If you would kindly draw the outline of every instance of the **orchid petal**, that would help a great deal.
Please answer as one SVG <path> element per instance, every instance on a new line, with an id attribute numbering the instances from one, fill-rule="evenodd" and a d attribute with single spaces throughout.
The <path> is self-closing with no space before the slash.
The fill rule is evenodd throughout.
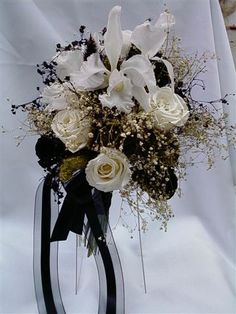
<path id="1" fill-rule="evenodd" d="M 151 25 L 149 21 L 147 21 L 141 25 L 138 25 L 134 30 L 131 37 L 131 41 L 136 47 L 140 49 L 143 54 L 149 58 L 154 56 L 160 49 L 164 43 L 166 39 L 167 35 L 165 31 L 161 28 L 156 28 Z"/>
<path id="2" fill-rule="evenodd" d="M 110 72 L 106 69 L 106 68 L 102 62 L 98 53 L 95 53 L 88 57 L 87 61 L 83 61 L 80 71 L 75 72 L 71 74 L 71 79 L 72 83 L 75 87 L 76 88 L 80 90 L 85 90 L 92 91 L 98 89 L 104 88 L 108 85 L 107 83 L 106 76 L 107 78 Z"/>
<path id="3" fill-rule="evenodd" d="M 110 92 L 114 89 L 119 89 L 119 85 L 121 87 L 121 84 L 124 84 L 124 81 L 130 81 L 124 77 L 123 74 L 116 69 L 111 73 L 109 80 L 109 86 L 107 90 L 109 92 Z M 129 87 L 131 87 L 131 85 L 129 82 Z M 122 85 L 123 87 L 121 88 L 125 87 Z"/>
<path id="4" fill-rule="evenodd" d="M 150 58 L 154 56 L 161 48 L 165 41 L 167 36 L 167 29 L 172 26 L 175 22 L 173 16 L 165 12 L 161 14 L 155 25 L 151 25 L 150 21 L 146 21 L 142 24 L 137 26 L 134 30 L 131 37 L 131 42 L 138 48 L 139 48 L 144 55 Z"/>
<path id="5" fill-rule="evenodd" d="M 111 67 L 111 71 L 113 71 L 117 66 L 117 65 L 121 52 L 123 40 L 120 22 L 120 16 L 121 8 L 120 6 L 116 6 L 110 11 L 109 15 L 108 20 L 107 30 L 104 36 L 104 45 L 107 57 L 108 57 Z"/>
<path id="6" fill-rule="evenodd" d="M 110 108 L 115 107 L 119 110 L 124 112 L 129 113 L 134 105 L 133 101 L 132 100 L 132 85 L 129 79 L 128 79 L 120 72 L 116 69 L 111 73 L 111 75 L 109 81 L 109 86 L 107 90 L 107 94 L 99 95 L 99 99 L 103 106 L 109 107 Z"/>
<path id="7" fill-rule="evenodd" d="M 125 94 L 111 93 L 110 95 L 106 94 L 100 95 L 99 98 L 100 101 L 104 107 L 108 107 L 110 108 L 117 107 L 118 110 L 127 113 L 129 113 L 134 105 L 134 104 L 131 98 Z"/>
<path id="8" fill-rule="evenodd" d="M 122 58 L 126 58 L 131 46 L 131 41 L 130 41 L 132 33 L 132 31 L 128 30 L 124 30 L 126 31 L 122 31 L 123 42 L 120 56 Z"/>
<path id="9" fill-rule="evenodd" d="M 134 86 L 132 91 L 133 95 L 133 96 L 139 103 L 142 108 L 147 112 L 149 112 L 151 110 L 150 101 L 150 94 L 146 92 L 145 88 Z"/>
<path id="10" fill-rule="evenodd" d="M 103 48 L 103 44 L 102 44 L 104 39 L 102 34 L 99 32 L 95 32 L 92 37 L 94 40 L 96 44 L 98 52 L 101 52 L 104 47 Z"/>
<path id="11" fill-rule="evenodd" d="M 57 63 L 56 70 L 57 75 L 62 81 L 66 76 L 70 76 L 71 72 L 79 70 L 83 61 L 83 55 L 81 51 L 81 50 L 76 49 L 78 50 L 64 51 L 60 52 L 52 59 Z"/>
<path id="12" fill-rule="evenodd" d="M 149 90 L 149 91 L 156 87 L 156 81 L 155 76 L 153 71 L 153 67 L 151 63 L 147 58 L 142 55 L 136 55 L 125 61 L 123 62 L 121 66 L 121 70 L 125 73 L 127 77 L 131 79 L 132 84 L 139 87 L 143 87 L 147 86 Z"/>
<path id="13" fill-rule="evenodd" d="M 156 57 L 153 57 L 152 60 L 155 60 L 163 62 L 167 69 L 169 77 L 170 77 L 171 83 L 171 88 L 174 93 L 174 73 L 172 64 L 168 61 L 164 59 Z"/>

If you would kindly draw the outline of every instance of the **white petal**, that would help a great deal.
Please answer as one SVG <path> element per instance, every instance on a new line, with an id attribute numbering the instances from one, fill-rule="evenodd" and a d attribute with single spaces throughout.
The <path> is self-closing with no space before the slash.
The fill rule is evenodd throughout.
<path id="1" fill-rule="evenodd" d="M 58 77 L 63 80 L 66 76 L 70 76 L 71 73 L 80 70 L 81 65 L 83 61 L 83 55 L 81 51 L 82 50 L 74 50 L 70 51 L 64 51 L 57 54 L 53 59 L 56 63 L 57 61 L 56 72 Z"/>
<path id="2" fill-rule="evenodd" d="M 131 42 L 140 49 L 142 53 L 150 58 L 152 57 L 160 50 L 166 39 L 167 35 L 166 31 L 173 25 L 175 24 L 174 16 L 168 13 L 164 12 L 160 16 L 153 27 L 150 22 L 146 21 L 142 24 L 137 26 L 134 30 L 131 37 Z"/>
<path id="3" fill-rule="evenodd" d="M 132 85 L 129 79 L 123 76 L 122 73 L 115 69 L 111 74 L 109 82 L 109 86 L 107 90 L 107 94 L 99 95 L 99 99 L 103 106 L 105 106 L 111 108 L 115 106 L 119 110 L 124 112 L 129 113 L 134 105 L 133 101 L 132 100 Z"/>
<path id="4" fill-rule="evenodd" d="M 134 104 L 131 97 L 130 96 L 123 93 L 119 93 L 113 92 L 109 94 L 111 95 L 106 94 L 100 95 L 99 98 L 100 101 L 104 107 L 108 107 L 111 108 L 115 107 L 120 111 L 127 113 L 129 113 L 134 105 Z"/>
<path id="5" fill-rule="evenodd" d="M 41 100 L 44 104 L 48 104 L 47 105 L 46 109 L 49 111 L 60 110 L 64 109 L 67 107 L 67 103 L 65 97 L 65 90 L 64 85 L 58 83 L 54 83 L 49 86 L 46 86 L 43 90 L 41 94 L 42 99 Z"/>
<path id="6" fill-rule="evenodd" d="M 82 90 L 86 90 L 91 91 L 102 88 L 107 86 L 107 79 L 106 79 L 109 74 L 109 72 L 104 65 L 100 59 L 99 53 L 95 53 L 88 57 L 87 61 L 83 61 L 80 71 L 75 72 L 71 74 L 71 80 L 76 89 Z"/>
<path id="7" fill-rule="evenodd" d="M 104 36 L 104 44 L 105 50 L 111 66 L 111 71 L 115 69 L 120 56 L 123 40 L 120 22 L 120 16 L 121 8 L 120 6 L 116 6 L 110 11 L 109 15 L 108 20 L 107 30 Z"/>
<path id="8" fill-rule="evenodd" d="M 93 38 L 95 42 L 99 52 L 104 48 L 102 44 L 103 40 L 104 39 L 102 34 L 99 32 L 95 32 L 92 37 L 93 37 Z"/>
<path id="9" fill-rule="evenodd" d="M 123 62 L 121 66 L 121 70 L 127 75 L 127 77 L 131 79 L 132 84 L 139 87 L 143 87 L 147 86 L 149 90 L 149 91 L 156 87 L 156 81 L 155 76 L 153 71 L 153 67 L 151 63 L 147 58 L 142 55 L 136 55 L 125 61 Z"/>
<path id="10" fill-rule="evenodd" d="M 174 73 L 172 64 L 168 61 L 164 59 L 156 57 L 153 57 L 152 60 L 155 60 L 163 62 L 167 69 L 171 82 L 171 88 L 174 93 Z"/>
<path id="11" fill-rule="evenodd" d="M 167 34 L 163 28 L 152 26 L 149 21 L 146 21 L 146 22 L 142 24 L 137 26 L 134 30 L 131 37 L 131 41 L 136 47 L 140 49 L 143 54 L 150 58 L 154 56 L 160 49 L 166 40 Z"/>
<path id="12" fill-rule="evenodd" d="M 107 88 L 108 93 L 112 91 L 114 89 L 119 92 L 119 91 L 124 89 L 125 85 L 127 90 L 127 87 L 131 92 L 131 87 L 130 80 L 129 80 L 123 76 L 123 73 L 118 71 L 116 68 L 111 74 L 109 80 L 109 85 L 108 90 Z"/>
<path id="13" fill-rule="evenodd" d="M 126 31 L 122 31 L 123 42 L 120 56 L 121 58 L 125 58 L 127 55 L 130 49 L 131 45 L 131 41 L 130 41 L 132 33 L 132 31 L 128 30 L 124 30 Z"/>
<path id="14" fill-rule="evenodd" d="M 133 94 L 134 98 L 138 101 L 141 107 L 147 112 L 149 112 L 151 110 L 150 101 L 150 94 L 146 92 L 144 88 L 140 87 L 133 86 Z"/>

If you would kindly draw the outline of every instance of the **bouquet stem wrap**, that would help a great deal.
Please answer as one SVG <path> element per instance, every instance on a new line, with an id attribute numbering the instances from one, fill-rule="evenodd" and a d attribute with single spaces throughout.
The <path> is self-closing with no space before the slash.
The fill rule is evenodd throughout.
<path id="1" fill-rule="evenodd" d="M 62 205 L 61 211 L 58 216 L 58 207 L 52 197 L 53 193 L 51 188 L 52 184 L 52 176 L 49 174 L 39 186 L 36 193 L 35 210 L 34 235 L 34 275 L 35 289 L 39 313 L 57 314 L 66 313 L 63 304 L 60 291 L 58 275 L 58 241 L 66 240 L 70 230 L 71 231 L 82 235 L 83 229 L 87 236 L 88 245 L 93 252 L 97 267 L 99 279 L 99 299 L 98 314 L 107 314 L 124 313 L 124 285 L 121 265 L 119 257 L 110 227 L 107 220 L 112 194 L 99 191 L 91 187 L 87 182 L 84 172 L 80 171 L 65 187 L 67 194 Z M 85 225 L 85 218 L 88 220 Z M 94 240 L 96 246 L 94 249 Z"/>

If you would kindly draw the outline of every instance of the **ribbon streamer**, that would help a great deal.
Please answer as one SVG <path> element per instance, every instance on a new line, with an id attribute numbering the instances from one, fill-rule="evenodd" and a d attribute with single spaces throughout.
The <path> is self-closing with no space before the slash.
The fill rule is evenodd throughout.
<path id="1" fill-rule="evenodd" d="M 91 236 L 88 239 L 88 244 L 94 255 L 99 277 L 99 299 L 98 314 L 119 314 L 125 312 L 124 305 L 124 286 L 123 275 L 120 261 L 111 230 L 108 223 L 108 213 L 111 202 L 112 193 L 105 193 L 92 188 L 87 182 L 84 172 L 79 172 L 65 187 L 67 194 L 65 198 L 50 239 L 51 227 L 54 223 L 53 213 L 51 199 L 51 178 L 49 174 L 44 181 L 40 184 L 36 194 L 35 213 L 34 248 L 34 276 L 36 296 L 38 305 L 39 313 L 61 314 L 65 313 L 60 293 L 57 266 L 58 252 L 57 241 L 66 240 L 70 231 L 80 234 L 89 228 Z M 88 221 L 85 225 L 85 217 Z M 41 250 L 41 258 L 38 254 Z"/>
<path id="2" fill-rule="evenodd" d="M 34 274 L 34 281 L 37 304 L 39 313 L 42 314 L 48 313 L 53 314 L 66 314 L 61 297 L 58 275 L 58 243 L 54 243 L 50 246 L 51 225 L 53 225 L 58 214 L 58 207 L 52 197 L 51 184 L 52 178 L 49 174 L 40 184 L 37 190 L 35 200 L 34 229 L 33 266 Z"/>

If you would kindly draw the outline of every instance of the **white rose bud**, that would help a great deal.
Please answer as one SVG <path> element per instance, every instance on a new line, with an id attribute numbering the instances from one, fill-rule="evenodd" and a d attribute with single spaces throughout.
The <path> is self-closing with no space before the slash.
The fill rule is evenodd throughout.
<path id="1" fill-rule="evenodd" d="M 105 192 L 109 192 L 114 190 L 118 190 L 124 187 L 130 180 L 131 174 L 126 156 L 118 150 L 109 148 L 104 148 L 100 154 L 96 158 L 89 161 L 85 170 L 88 183 L 99 190 Z"/>
<path id="2" fill-rule="evenodd" d="M 189 117 L 189 111 L 185 101 L 178 95 L 173 92 L 170 87 L 163 87 L 159 89 L 158 88 L 157 92 L 152 95 L 151 102 L 151 112 L 153 115 L 156 123 L 156 127 L 166 130 L 168 130 L 176 126 L 183 126 L 187 121 Z"/>
<path id="3" fill-rule="evenodd" d="M 62 110 L 57 113 L 53 119 L 51 127 L 56 136 L 65 144 L 68 150 L 74 153 L 86 146 L 89 140 L 89 136 L 88 135 L 90 131 L 90 123 L 88 119 L 82 116 L 80 110 L 75 109 L 73 110 Z"/>

